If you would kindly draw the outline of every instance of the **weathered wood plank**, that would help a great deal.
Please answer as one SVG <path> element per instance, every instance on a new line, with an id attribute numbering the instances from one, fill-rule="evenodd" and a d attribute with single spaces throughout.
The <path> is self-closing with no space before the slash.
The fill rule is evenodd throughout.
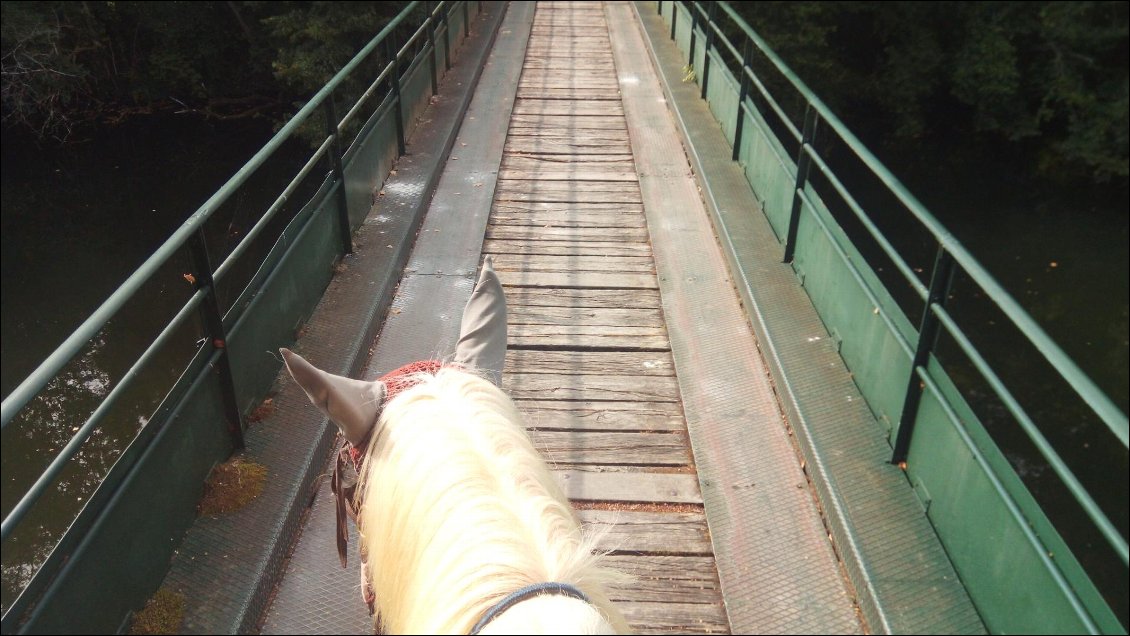
<path id="1" fill-rule="evenodd" d="M 542 400 L 590 400 L 675 402 L 679 400 L 678 384 L 672 376 L 580 375 L 562 375 L 509 373 L 506 380 L 507 392 L 513 399 Z M 515 327 L 511 327 L 515 331 L 519 330 Z"/>
<path id="2" fill-rule="evenodd" d="M 508 373 L 567 375 L 628 375 L 633 377 L 644 376 L 673 376 L 675 372 L 671 355 L 667 352 L 618 352 L 598 351 L 588 352 L 521 350 L 511 350 L 506 353 L 505 366 Z M 511 303 L 508 308 L 512 311 L 517 308 Z"/>
<path id="3" fill-rule="evenodd" d="M 643 205 L 635 204 L 593 202 L 578 203 L 574 202 L 528 202 L 496 201 L 492 207 L 492 212 L 510 215 L 537 213 L 546 213 L 588 215 L 616 215 L 628 217 L 643 217 Z"/>
<path id="4" fill-rule="evenodd" d="M 572 500 L 606 502 L 610 501 L 652 503 L 686 503 L 701 504 L 702 500 L 698 487 L 697 476 L 689 473 L 679 473 L 611 471 L 603 472 L 571 468 L 553 471 L 566 495 Z"/>
<path id="5" fill-rule="evenodd" d="M 595 327 L 573 326 L 525 325 L 513 325 L 509 327 L 508 342 L 513 347 L 543 347 L 577 349 L 599 348 L 629 350 L 666 350 L 670 346 L 665 329 L 603 326 Z"/>
<path id="6" fill-rule="evenodd" d="M 538 240 L 526 238 L 513 240 L 501 239 L 488 240 L 484 242 L 483 253 L 496 254 L 545 254 L 568 255 L 631 255 L 647 256 L 651 254 L 650 244 L 642 243 L 601 241 L 583 242 L 564 240 Z"/>
<path id="7" fill-rule="evenodd" d="M 522 215 L 502 215 L 497 213 L 492 217 L 491 222 L 498 226 L 566 227 L 585 228 L 646 227 L 646 222 L 642 216 L 628 215 L 553 214 L 549 213 L 529 213 Z"/>
<path id="8" fill-rule="evenodd" d="M 585 241 L 624 242 L 646 244 L 649 239 L 647 228 L 564 228 L 556 227 L 550 228 L 526 226 L 497 226 L 488 228 L 485 239 L 530 240 L 561 241 Z"/>
<path id="9" fill-rule="evenodd" d="M 511 324 L 533 324 L 560 325 L 564 324 L 593 326 L 606 325 L 646 326 L 660 328 L 665 327 L 662 311 L 658 309 L 627 309 L 564 307 L 546 307 L 510 304 L 508 308 L 508 319 Z"/>
<path id="10" fill-rule="evenodd" d="M 630 256 L 568 256 L 546 255 L 518 255 L 500 254 L 494 258 L 495 269 L 499 272 L 510 271 L 541 272 L 586 272 L 654 274 L 654 266 L 650 257 Z"/>
<path id="11" fill-rule="evenodd" d="M 660 307 L 660 299 L 657 290 L 614 290 L 596 289 L 504 287 L 509 305 L 518 306 L 524 305 L 558 307 L 597 307 L 620 308 L 651 308 L 656 309 Z"/>
<path id="12" fill-rule="evenodd" d="M 611 402 L 543 400 L 516 400 L 516 404 L 525 417 L 527 426 L 535 428 L 568 430 L 651 431 L 682 431 L 686 428 L 679 403 L 663 402 Z M 503 386 L 508 387 L 507 381 L 504 376 Z"/>
<path id="13" fill-rule="evenodd" d="M 616 605 L 625 616 L 634 632 L 643 635 L 692 634 L 729 634 L 728 619 L 721 601 L 713 604 L 672 603 L 660 602 L 621 602 Z"/>
<path id="14" fill-rule="evenodd" d="M 540 99 L 575 100 L 580 99 L 598 101 L 614 101 L 618 102 L 621 98 L 620 91 L 611 87 L 597 88 L 587 88 L 582 91 L 574 88 L 563 88 L 539 87 L 537 88 L 521 88 L 516 93 L 516 97 L 520 99 Z"/>
<path id="15" fill-rule="evenodd" d="M 648 511 L 593 509 L 582 509 L 577 511 L 580 520 L 601 533 L 597 546 L 599 550 L 643 552 L 656 554 L 713 555 L 704 512 Z"/>
<path id="16" fill-rule="evenodd" d="M 536 201 L 549 202 L 640 203 L 641 197 L 637 183 L 631 181 L 585 181 L 581 182 L 561 181 L 541 181 L 533 183 L 511 180 L 500 180 L 496 188 L 496 199 L 500 201 Z"/>
<path id="17" fill-rule="evenodd" d="M 550 463 L 576 463 L 656 466 L 660 465 L 685 466 L 691 463 L 685 434 L 678 432 L 663 433 L 649 432 L 597 432 L 532 430 L 529 434 L 535 446 Z"/>
<path id="18" fill-rule="evenodd" d="M 545 114 L 526 114 L 514 113 L 510 121 L 510 129 L 521 128 L 542 129 L 546 127 L 564 129 L 570 129 L 578 127 L 589 129 L 607 129 L 621 131 L 626 130 L 626 121 L 622 116 L 608 115 L 596 115 L 579 118 L 574 116 Z"/>
<path id="19" fill-rule="evenodd" d="M 611 73 L 615 72 L 615 64 L 611 58 L 589 58 L 585 57 L 575 58 L 565 58 L 540 54 L 528 51 L 523 66 L 523 70 L 537 69 L 554 70 L 588 70 Z"/>
<path id="20" fill-rule="evenodd" d="M 565 135 L 557 137 L 513 134 L 513 130 L 507 139 L 504 152 L 513 154 L 552 153 L 566 153 L 576 155 L 601 155 L 620 151 L 627 147 L 628 141 L 627 132 L 606 131 L 599 135 L 592 131 L 584 135 Z"/>
<path id="21" fill-rule="evenodd" d="M 636 578 L 630 584 L 615 587 L 609 592 L 613 601 L 631 601 L 710 604 L 721 601 L 721 597 L 714 558 L 709 556 L 617 555 L 605 556 L 608 567 L 621 571 Z"/>
<path id="22" fill-rule="evenodd" d="M 554 99 L 539 99 L 527 98 L 516 100 L 513 109 L 514 114 L 539 115 L 553 115 L 574 117 L 583 116 L 599 116 L 622 115 L 623 111 L 622 105 L 617 101 L 610 102 L 604 101 L 594 101 L 579 99 L 568 100 Z"/>
<path id="23" fill-rule="evenodd" d="M 621 151 L 615 154 L 587 155 L 579 155 L 552 153 L 505 153 L 500 164 L 500 168 L 528 170 L 535 170 L 545 167 L 549 167 L 554 170 L 559 170 L 564 167 L 573 168 L 634 168 L 634 158 L 629 149 L 626 145 Z"/>
<path id="24" fill-rule="evenodd" d="M 633 170 L 619 170 L 603 168 L 595 168 L 586 170 L 579 169 L 573 170 L 562 169 L 555 171 L 546 170 L 538 171 L 503 169 L 499 171 L 499 179 L 525 179 L 543 181 L 558 181 L 581 182 L 604 181 L 615 182 L 634 183 L 638 182 L 638 174 Z"/>
<path id="25" fill-rule="evenodd" d="M 627 273 L 573 272 L 499 272 L 499 276 L 504 285 L 514 286 L 555 287 L 612 288 L 621 289 L 658 289 L 656 277 L 651 274 Z"/>

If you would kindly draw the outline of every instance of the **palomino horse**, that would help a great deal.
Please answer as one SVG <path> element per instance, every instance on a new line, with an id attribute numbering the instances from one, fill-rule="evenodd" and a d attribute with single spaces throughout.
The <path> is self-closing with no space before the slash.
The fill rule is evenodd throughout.
<path id="1" fill-rule="evenodd" d="M 389 633 L 612 633 L 629 631 L 625 619 L 610 601 L 604 588 L 619 576 L 598 566 L 592 537 L 583 532 L 566 497 L 528 437 L 515 404 L 499 389 L 506 344 L 506 307 L 501 285 L 488 258 L 465 310 L 454 363 L 426 362 L 410 365 L 369 383 L 319 371 L 294 353 L 282 350 L 288 369 L 312 400 L 341 430 L 345 440 L 335 471 L 334 488 L 339 504 L 339 551 L 344 565 L 345 546 L 344 513 L 350 512 L 359 525 L 363 586 L 378 628 Z"/>

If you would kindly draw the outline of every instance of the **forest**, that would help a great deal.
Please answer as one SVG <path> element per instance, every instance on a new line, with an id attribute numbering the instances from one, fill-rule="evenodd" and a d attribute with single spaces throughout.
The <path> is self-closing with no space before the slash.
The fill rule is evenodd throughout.
<path id="1" fill-rule="evenodd" d="M 737 2 L 735 6 L 812 88 L 864 137 L 895 158 L 925 144 L 993 145 L 1011 157 L 1021 157 L 1026 171 L 1038 178 L 1067 183 L 1096 182 L 1123 188 L 1128 176 L 1128 94 L 1128 2 Z M 281 120 L 337 70 L 407 3 L 399 2 L 86 2 L 2 2 L 2 113 L 5 132 L 20 129 L 57 144 L 83 139 L 93 125 L 112 125 L 134 117 L 173 113 L 219 119 L 266 117 Z"/>

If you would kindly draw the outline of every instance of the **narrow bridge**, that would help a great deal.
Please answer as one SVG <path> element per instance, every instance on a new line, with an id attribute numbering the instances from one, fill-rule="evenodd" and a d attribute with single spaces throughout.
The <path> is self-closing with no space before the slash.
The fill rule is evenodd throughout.
<path id="1" fill-rule="evenodd" d="M 925 282 L 893 255 L 921 302 L 910 318 L 856 250 L 821 197 L 837 192 L 851 211 L 865 215 L 811 144 L 819 123 L 884 180 L 890 175 L 802 84 L 794 84 L 807 105 L 802 122 L 792 122 L 751 69 L 755 48 L 795 79 L 725 3 L 414 3 L 360 55 L 382 55 L 383 71 L 341 119 L 334 106 L 353 61 L 280 133 L 284 138 L 320 108 L 328 120 L 326 140 L 254 231 L 262 233 L 308 177 L 316 185 L 230 302 L 217 301 L 216 282 L 235 273 L 228 260 L 212 268 L 199 226 L 278 147 L 269 145 L 174 236 L 164 257 L 186 245 L 195 256 L 197 292 L 166 331 L 200 310 L 207 341 L 138 443 L 126 452 L 94 500 L 4 620 L 4 632 L 120 629 L 158 586 L 183 596 L 182 633 L 351 633 L 372 629 L 360 595 L 358 558 L 342 570 L 335 552 L 333 504 L 325 474 L 333 437 L 323 418 L 267 351 L 289 345 L 327 370 L 371 379 L 414 360 L 450 356 L 481 256 L 492 255 L 509 302 L 509 343 L 503 387 L 523 409 L 534 444 L 545 452 L 584 523 L 608 527 L 600 548 L 636 581 L 613 592 L 635 630 L 645 633 L 805 633 L 1034 631 L 1125 632 L 1113 609 L 986 434 L 931 352 L 940 331 L 968 343 L 944 309 L 953 270 L 963 271 L 989 293 L 1126 447 L 1127 421 L 893 177 L 891 191 L 938 240 L 938 261 Z M 268 469 L 264 493 L 240 511 L 191 519 L 203 476 L 233 448 Z M 1052 448 L 1048 460 L 1126 568 L 1126 541 Z M 3 402 L 5 426 L 28 398 L 23 386 Z M 23 502 L 4 522 L 5 542 L 25 513 Z M 101 326 L 98 313 L 72 339 L 82 342 Z M 734 24 L 750 36 L 733 42 Z M 815 190 L 817 171 L 829 189 Z"/>

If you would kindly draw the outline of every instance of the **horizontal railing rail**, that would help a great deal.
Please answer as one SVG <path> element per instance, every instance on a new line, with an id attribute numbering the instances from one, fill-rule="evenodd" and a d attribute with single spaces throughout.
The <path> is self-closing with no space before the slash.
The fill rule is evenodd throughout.
<path id="1" fill-rule="evenodd" d="M 178 384 L 196 382 L 211 369 L 218 372 L 232 448 L 242 448 L 244 423 L 230 369 L 228 334 L 235 331 L 248 303 L 232 303 L 223 308 L 217 286 L 239 268 L 249 266 L 242 261 L 310 176 L 318 177 L 318 164 L 327 165 L 328 182 L 317 190 L 326 197 L 337 197 L 338 232 L 342 253 L 350 253 L 353 227 L 345 197 L 347 176 L 342 164 L 352 150 L 344 141 L 351 124 L 368 108 L 376 114 L 387 108 L 395 111 L 396 156 L 404 154 L 406 133 L 401 95 L 402 75 L 426 62 L 434 95 L 440 74 L 452 65 L 451 48 L 457 34 L 451 34 L 454 12 L 462 11 L 463 38 L 469 34 L 468 2 L 444 2 L 411 2 L 398 13 L 218 190 L 207 199 L 194 213 L 28 376 L 4 398 L 0 410 L 0 428 L 7 428 L 128 303 L 177 256 L 190 251 L 194 292 L 77 429 L 3 519 L 0 536 L 5 545 L 99 427 L 107 415 L 136 382 L 162 350 L 195 313 L 200 312 L 206 336 Z M 326 132 L 299 171 L 216 268 L 209 263 L 205 225 L 216 211 L 247 186 L 252 177 L 307 125 L 320 109 L 325 115 Z M 113 494 L 103 493 L 91 499 L 41 566 L 31 582 L 5 612 L 2 623 L 6 634 L 16 628 L 20 617 L 66 562 L 70 550 L 95 520 Z M 361 67 L 374 62 L 380 64 L 380 71 L 339 120 L 335 112 L 335 102 Z M 163 423 L 154 416 L 137 437 L 151 440 Z M 268 276 L 265 271 L 252 277 L 245 294 L 253 296 Z M 131 467 L 120 462 L 110 472 L 126 474 Z M 126 455 L 135 463 L 144 452 L 142 448 Z M 368 104 L 379 95 L 383 101 L 374 109 Z M 363 125 L 349 142 L 354 143 L 365 131 Z"/>
<path id="2" fill-rule="evenodd" d="M 946 308 L 955 274 L 961 271 L 1007 318 L 1125 450 L 1130 430 L 1127 417 L 972 255 L 806 85 L 728 2 L 658 2 L 658 12 L 671 21 L 671 36 L 684 47 L 691 73 L 701 84 L 701 96 L 709 101 L 733 146 L 733 160 L 743 160 L 743 135 L 760 125 L 774 163 L 793 181 L 791 192 L 780 196 L 780 219 L 774 227 L 783 238 L 784 260 L 792 263 L 798 248 L 798 231 L 804 211 L 818 225 L 850 276 L 856 281 L 886 325 L 890 337 L 909 362 L 900 409 L 893 423 L 892 463 L 907 462 L 924 394 L 947 396 L 935 372 L 938 334 L 947 333 L 969 360 L 1119 559 L 1125 568 L 1129 559 L 1126 539 L 1016 397 Z M 936 251 L 935 266 L 926 285 L 818 148 L 832 144 L 846 149 L 929 236 Z M 813 185 L 816 176 L 835 194 L 924 305 L 916 333 L 886 288 L 858 255 L 850 256 L 840 244 L 842 234 Z M 1110 629 L 1109 622 L 1097 627 L 1091 615 L 1095 608 L 1078 603 L 1077 592 L 1058 570 L 1061 559 L 1048 559 L 1045 541 L 1029 528 L 1028 510 L 1017 506 L 1014 498 L 1026 498 L 999 476 L 1000 464 L 982 460 L 994 488 L 1028 536 L 1088 630 Z M 971 410 L 940 398 L 942 409 L 979 458 L 981 452 L 964 432 Z M 798 124 L 768 85 L 789 87 L 803 110 L 803 125 Z M 714 79 L 720 72 L 728 75 L 726 90 L 716 90 Z M 762 188 L 746 170 L 755 192 Z M 792 157 L 786 147 L 796 148 Z"/>

